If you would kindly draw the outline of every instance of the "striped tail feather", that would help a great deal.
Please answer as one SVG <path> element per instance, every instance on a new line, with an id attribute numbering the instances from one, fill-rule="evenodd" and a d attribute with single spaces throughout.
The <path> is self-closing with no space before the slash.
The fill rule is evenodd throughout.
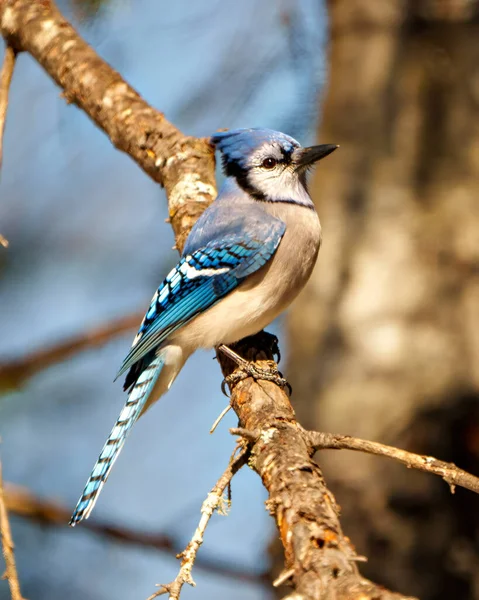
<path id="1" fill-rule="evenodd" d="M 69 524 L 73 527 L 82 520 L 88 518 L 97 500 L 103 486 L 107 479 L 112 467 L 124 444 L 130 430 L 139 417 L 160 375 L 164 362 L 163 356 L 158 356 L 142 372 L 130 393 L 128 399 L 119 416 L 117 421 L 110 434 L 91 473 L 86 485 L 73 513 Z"/>

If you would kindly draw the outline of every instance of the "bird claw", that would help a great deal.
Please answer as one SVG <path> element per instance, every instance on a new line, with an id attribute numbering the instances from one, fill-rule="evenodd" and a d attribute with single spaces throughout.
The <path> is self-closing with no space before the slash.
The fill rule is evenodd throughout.
<path id="1" fill-rule="evenodd" d="M 279 364 L 281 359 L 281 353 L 279 347 L 279 341 L 276 335 L 272 334 L 270 334 L 272 337 L 271 352 L 272 350 L 273 357 L 276 357 L 275 360 L 277 364 Z"/>
<path id="2" fill-rule="evenodd" d="M 230 395 L 226 387 L 228 385 L 229 385 L 228 377 L 231 377 L 229 376 L 228 376 L 224 378 L 221 383 L 221 390 L 223 394 L 224 395 L 228 398 L 230 398 Z"/>
<path id="3" fill-rule="evenodd" d="M 256 381 L 260 380 L 271 381 L 283 389 L 286 388 L 291 396 L 292 389 L 289 383 L 277 369 L 275 364 L 271 361 L 271 366 L 267 369 L 263 369 L 257 366 L 252 362 L 248 362 L 238 368 L 231 374 L 224 378 L 221 387 L 222 391 L 226 396 L 226 384 L 231 388 L 244 379 L 251 377 Z"/>

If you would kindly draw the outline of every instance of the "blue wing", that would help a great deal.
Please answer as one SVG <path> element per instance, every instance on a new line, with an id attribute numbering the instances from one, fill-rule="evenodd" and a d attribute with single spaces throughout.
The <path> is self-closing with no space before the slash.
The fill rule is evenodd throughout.
<path id="1" fill-rule="evenodd" d="M 173 332 L 213 305 L 239 285 L 243 279 L 265 265 L 277 249 L 285 230 L 285 223 L 275 218 L 258 233 L 249 236 L 233 233 L 209 242 L 205 246 L 185 255 L 178 264 L 168 275 L 155 294 L 130 351 L 123 362 L 117 377 L 125 372 L 136 363 L 153 351 Z"/>

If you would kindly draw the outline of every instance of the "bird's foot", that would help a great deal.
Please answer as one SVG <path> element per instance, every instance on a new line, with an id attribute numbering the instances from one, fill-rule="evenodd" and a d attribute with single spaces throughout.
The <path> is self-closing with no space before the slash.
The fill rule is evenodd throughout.
<path id="1" fill-rule="evenodd" d="M 273 357 L 277 357 L 275 359 L 277 364 L 279 364 L 281 360 L 281 355 L 279 347 L 279 341 L 277 336 L 273 334 L 267 333 L 269 332 L 264 332 L 264 334 L 271 336 L 271 345 L 273 356 Z"/>
<path id="2" fill-rule="evenodd" d="M 290 395 L 291 393 L 291 386 L 278 369 L 275 361 L 267 361 L 268 365 L 267 369 L 258 367 L 255 363 L 247 361 L 237 354 L 227 346 L 222 345 L 218 348 L 239 366 L 235 371 L 224 379 L 222 385 L 222 390 L 224 394 L 226 384 L 231 388 L 244 379 L 251 377 L 256 381 L 261 380 L 270 381 L 282 388 L 287 388 Z"/>
<path id="3" fill-rule="evenodd" d="M 269 361 L 272 365 L 267 369 L 257 367 L 255 363 L 246 362 L 246 364 L 241 366 L 234 372 L 225 378 L 226 383 L 229 385 L 235 385 L 240 381 L 252 376 L 253 380 L 263 380 L 270 381 L 283 388 L 290 388 L 289 384 L 282 374 L 276 367 L 276 365 L 273 361 Z"/>

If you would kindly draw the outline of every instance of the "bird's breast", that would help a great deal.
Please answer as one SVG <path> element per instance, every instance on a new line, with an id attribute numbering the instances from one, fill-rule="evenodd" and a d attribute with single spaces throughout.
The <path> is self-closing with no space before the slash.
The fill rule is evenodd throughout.
<path id="1" fill-rule="evenodd" d="M 279 203 L 271 207 L 271 212 L 286 223 L 286 231 L 272 261 L 264 267 L 265 275 L 261 285 L 264 286 L 264 295 L 271 298 L 280 313 L 287 307 L 302 289 L 308 280 L 316 261 L 321 241 L 321 232 L 320 223 L 316 212 L 309 208 L 288 204 Z"/>
<path id="2" fill-rule="evenodd" d="M 205 312 L 197 317 L 173 336 L 185 347 L 192 351 L 198 347 L 211 348 L 223 343 L 229 344 L 261 330 L 271 323 L 279 314 L 285 310 L 303 288 L 310 276 L 315 263 L 320 245 L 321 233 L 319 220 L 314 210 L 284 203 L 279 207 L 271 207 L 271 212 L 286 223 L 285 233 L 272 259 L 263 267 L 244 281 L 231 293 Z"/>

